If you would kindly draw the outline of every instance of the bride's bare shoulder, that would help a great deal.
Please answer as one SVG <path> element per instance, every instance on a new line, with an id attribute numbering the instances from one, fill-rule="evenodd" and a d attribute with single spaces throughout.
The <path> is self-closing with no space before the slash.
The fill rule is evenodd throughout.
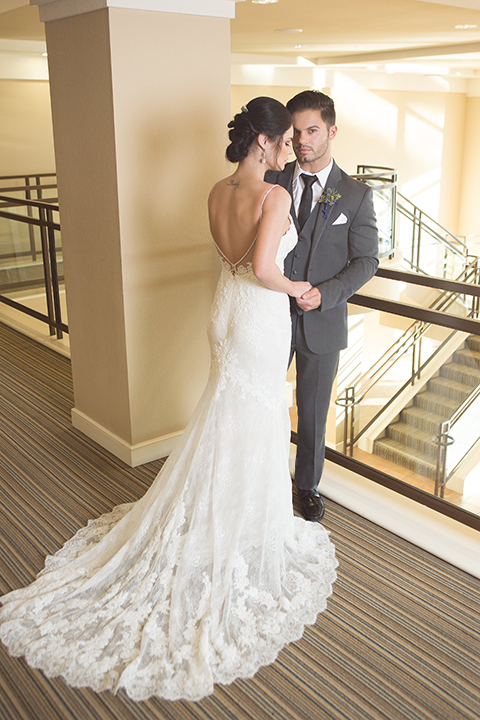
<path id="1" fill-rule="evenodd" d="M 283 187 L 279 185 L 272 185 L 265 182 L 266 190 L 264 200 L 264 209 L 280 205 L 281 207 L 285 206 L 289 208 L 291 204 L 291 197 L 288 191 Z"/>

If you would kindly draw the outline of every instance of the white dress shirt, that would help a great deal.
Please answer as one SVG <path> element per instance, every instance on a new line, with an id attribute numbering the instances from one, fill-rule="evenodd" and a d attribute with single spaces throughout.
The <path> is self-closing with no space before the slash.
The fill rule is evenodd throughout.
<path id="1" fill-rule="evenodd" d="M 323 169 L 317 173 L 311 173 L 301 169 L 297 160 L 294 173 L 292 190 L 293 188 L 293 197 L 295 210 L 298 216 L 299 206 L 305 185 L 301 176 L 302 173 L 308 175 L 317 175 L 318 181 L 312 185 L 312 211 L 322 194 L 333 165 L 333 159 L 331 159 L 329 164 Z"/>

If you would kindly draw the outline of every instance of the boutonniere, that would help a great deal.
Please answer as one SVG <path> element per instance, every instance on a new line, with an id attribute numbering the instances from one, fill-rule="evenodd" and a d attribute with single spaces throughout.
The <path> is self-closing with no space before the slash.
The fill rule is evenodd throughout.
<path id="1" fill-rule="evenodd" d="M 326 188 L 317 202 L 323 203 L 323 209 L 322 207 L 323 216 L 326 220 L 327 214 L 327 208 L 332 206 L 337 203 L 341 196 L 335 188 Z"/>

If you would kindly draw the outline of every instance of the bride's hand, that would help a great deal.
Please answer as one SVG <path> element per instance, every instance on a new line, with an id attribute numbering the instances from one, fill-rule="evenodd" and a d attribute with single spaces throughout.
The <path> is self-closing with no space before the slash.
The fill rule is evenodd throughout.
<path id="1" fill-rule="evenodd" d="M 292 283 L 294 287 L 292 293 L 290 293 L 292 297 L 296 298 L 300 298 L 304 294 L 308 292 L 312 287 L 310 283 L 305 281 L 294 281 Z"/>

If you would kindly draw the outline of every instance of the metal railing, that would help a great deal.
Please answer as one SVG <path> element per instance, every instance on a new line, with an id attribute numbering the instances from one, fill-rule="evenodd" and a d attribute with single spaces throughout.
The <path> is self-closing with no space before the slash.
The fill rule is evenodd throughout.
<path id="1" fill-rule="evenodd" d="M 40 179 L 54 177 L 54 174 L 40 174 L 27 176 L 12 176 L 0 178 L 0 217 L 28 227 L 30 249 L 0 254 L 0 260 L 29 256 L 32 262 L 37 262 L 37 256 L 41 256 L 43 271 L 43 278 L 30 280 L 26 279 L 0 285 L 0 302 L 16 309 L 47 324 L 51 335 L 61 339 L 64 332 L 68 332 L 68 327 L 62 320 L 59 283 L 64 278 L 59 276 L 57 262 L 57 253 L 59 249 L 56 244 L 56 235 L 60 230 L 60 224 L 54 220 L 54 213 L 60 212 L 55 198 L 44 198 L 43 193 L 48 189 L 56 189 L 56 184 L 42 184 Z M 39 285 L 39 281 L 45 288 L 47 314 L 42 313 L 21 303 L 9 296 L 12 292 Z M 4 184 L 10 180 L 24 180 L 24 184 Z M 36 248 L 36 233 L 40 241 L 40 249 Z M 16 194 L 24 194 L 26 198 L 16 198 Z M 31 199 L 32 193 L 36 193 L 37 200 Z M 34 177 L 35 183 L 29 182 Z"/>
<path id="2" fill-rule="evenodd" d="M 56 173 L 42 173 L 38 174 L 5 176 L 0 177 L 0 195 L 9 195 L 9 198 L 15 198 L 19 193 L 21 198 L 28 201 L 33 200 L 41 200 L 46 203 L 58 203 L 56 177 Z M 0 260 L 23 256 L 30 256 L 34 262 L 37 260 L 38 251 L 36 247 L 33 226 L 29 225 L 29 233 L 30 249 L 13 253 L 0 253 Z M 28 217 L 33 217 L 33 212 L 31 207 L 27 205 L 26 210 Z M 0 207 L 7 207 L 12 206 L 10 202 L 1 202 Z M 51 190 L 55 191 L 51 197 L 45 197 L 46 193 Z"/>
<path id="3" fill-rule="evenodd" d="M 402 194 L 397 191 L 397 213 L 412 222 L 411 237 L 408 243 L 409 251 L 404 254 L 404 259 L 416 272 L 439 275 L 438 271 L 432 273 L 422 260 L 422 252 L 425 248 L 426 243 L 421 241 L 425 236 L 429 237 L 443 252 L 441 275 L 446 278 L 449 273 L 449 264 L 455 266 L 455 258 L 462 268 L 466 263 L 468 255 L 468 246 L 461 238 L 450 231 L 435 220 Z M 456 272 L 453 267 L 451 274 Z"/>
<path id="4" fill-rule="evenodd" d="M 419 317 L 386 352 L 361 377 L 355 386 L 346 387 L 336 400 L 336 404 L 344 408 L 344 428 L 343 453 L 352 457 L 354 448 L 360 439 L 394 404 L 410 386 L 415 384 L 459 331 L 479 334 L 478 321 L 480 305 L 480 271 L 478 258 L 473 258 L 456 281 L 420 276 L 410 273 L 385 269 L 378 270 L 381 276 L 419 285 L 437 287 L 443 291 L 428 308 L 417 308 L 405 304 L 357 295 L 349 302 L 397 314 L 396 309 L 403 309 L 398 314 L 408 317 Z M 412 353 L 412 374 L 363 428 L 355 434 L 356 408 L 366 395 L 410 349 Z M 454 441 L 449 434 L 450 430 L 480 396 L 479 385 L 469 395 L 450 419 L 440 424 L 438 432 L 431 442 L 437 444 L 435 495 L 443 498 L 445 487 L 460 463 L 447 475 L 446 459 L 447 448 Z M 434 325 L 455 328 L 436 349 L 425 362 L 421 363 L 421 340 Z M 454 302 L 467 296 L 471 298 L 468 313 L 465 317 L 443 315 Z"/>
<path id="5" fill-rule="evenodd" d="M 355 386 L 353 396 L 357 398 L 355 404 L 361 401 L 366 394 L 389 372 L 398 360 L 404 357 L 406 353 L 412 350 L 412 368 L 411 377 L 404 386 L 413 385 L 421 376 L 422 372 L 436 355 L 439 350 L 447 343 L 451 336 L 449 336 L 423 366 L 421 364 L 421 351 L 422 339 L 431 328 L 432 324 L 421 321 L 415 321 L 404 332 L 364 374 L 360 377 Z M 449 283 L 450 288 L 457 288 L 457 291 L 445 290 L 429 305 L 428 309 L 446 312 L 456 302 L 460 300 L 464 303 L 466 286 L 462 283 L 480 285 L 480 270 L 478 258 L 472 257 L 471 261 L 456 280 L 459 285 Z M 479 318 L 480 300 L 478 296 L 472 295 L 469 307 L 466 307 L 466 317 Z M 390 402 L 380 411 L 360 433 L 353 438 L 353 443 L 357 442 L 366 431 L 389 407 Z M 397 279 L 397 273 L 391 270 L 379 268 L 377 276 L 389 279 Z M 412 281 L 412 274 L 398 272 L 398 279 Z M 424 281 L 418 284 L 435 286 L 439 290 L 437 279 L 432 277 L 433 282 L 428 284 Z M 340 397 L 340 404 L 344 405 L 345 399 Z"/>

